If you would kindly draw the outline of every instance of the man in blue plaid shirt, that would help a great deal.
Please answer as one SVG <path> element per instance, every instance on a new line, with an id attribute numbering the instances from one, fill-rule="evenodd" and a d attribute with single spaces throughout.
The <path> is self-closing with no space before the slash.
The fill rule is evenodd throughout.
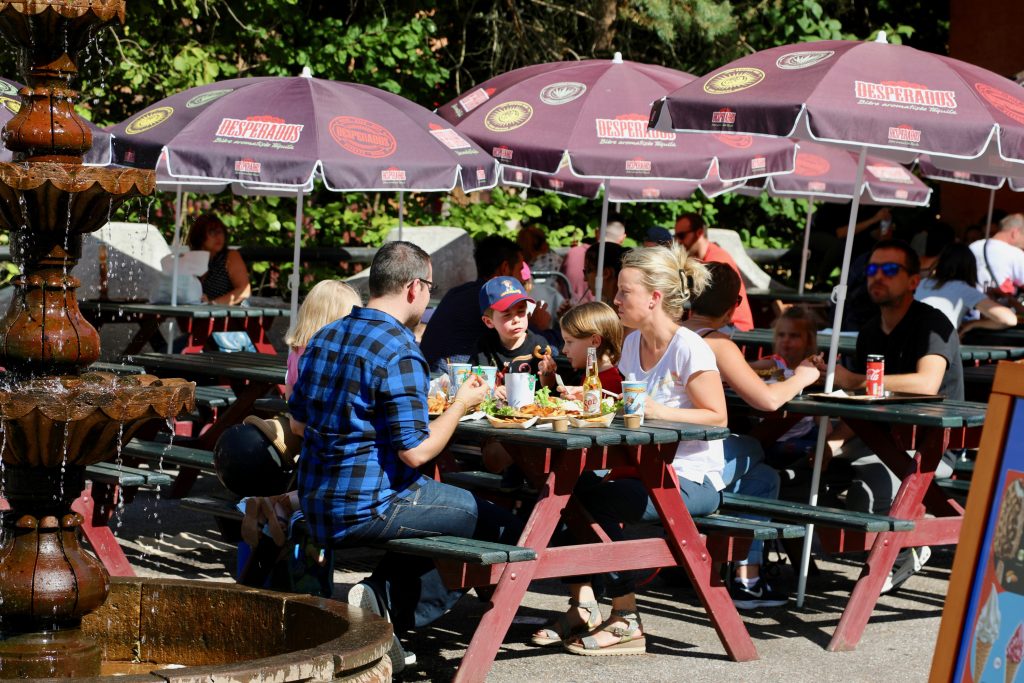
<path id="1" fill-rule="evenodd" d="M 355 307 L 348 317 L 325 326 L 310 341 L 300 361 L 298 378 L 289 402 L 295 432 L 305 436 L 298 468 L 298 492 L 302 508 L 315 540 L 335 547 L 365 545 L 382 540 L 443 534 L 515 543 L 521 526 L 511 512 L 475 498 L 472 493 L 428 479 L 416 469 L 436 457 L 450 440 L 460 417 L 486 397 L 487 385 L 476 375 L 463 383 L 449 408 L 431 424 L 427 413 L 428 367 L 410 329 L 418 323 L 428 303 L 433 284 L 429 255 L 412 243 L 397 241 L 382 245 L 372 262 L 368 281 L 370 298 L 366 308 Z M 390 653 L 395 673 L 416 658 L 403 650 L 397 634 L 432 622 L 453 606 L 463 592 L 446 589 L 431 559 L 387 554 L 369 578 L 350 589 L 347 602 L 392 620 L 396 633 Z"/>

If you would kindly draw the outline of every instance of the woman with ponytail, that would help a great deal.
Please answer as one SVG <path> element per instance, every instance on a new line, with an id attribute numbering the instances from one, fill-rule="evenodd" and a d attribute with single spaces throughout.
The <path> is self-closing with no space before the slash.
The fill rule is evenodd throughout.
<path id="1" fill-rule="evenodd" d="M 624 326 L 636 330 L 626 337 L 618 367 L 625 378 L 647 382 L 648 393 L 645 411 L 646 418 L 720 426 L 728 424 L 723 387 L 713 352 L 701 337 L 680 325 L 685 301 L 703 291 L 709 280 L 706 267 L 679 246 L 637 248 L 624 255 L 614 303 Z M 598 577 L 604 594 L 612 599 L 612 615 L 602 623 L 592 583 L 570 583 L 570 610 L 553 624 L 534 634 L 533 643 L 541 645 L 563 643 L 570 652 L 587 655 L 639 654 L 645 652 L 645 639 L 635 600 L 636 572 L 618 572 Z M 613 541 L 625 538 L 620 524 L 659 519 L 642 483 L 635 479 L 600 481 L 589 472 L 576 488 L 578 498 Z M 723 482 L 724 455 L 721 441 L 680 441 L 673 463 L 684 503 L 692 516 L 712 514 L 720 505 Z"/>

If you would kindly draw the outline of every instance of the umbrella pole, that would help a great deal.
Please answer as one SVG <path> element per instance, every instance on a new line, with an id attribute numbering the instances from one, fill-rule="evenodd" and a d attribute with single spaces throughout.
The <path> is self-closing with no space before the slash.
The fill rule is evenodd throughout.
<path id="1" fill-rule="evenodd" d="M 854 186 L 855 190 L 851 205 L 839 285 L 834 288 L 832 297 L 836 307 L 830 344 L 825 386 L 826 393 L 832 392 L 839 345 L 839 338 L 847 292 L 847 284 L 860 200 L 866 162 L 866 147 L 862 147 L 859 154 Z M 809 502 L 812 506 L 817 504 L 818 490 L 820 484 L 821 464 L 826 438 L 828 418 L 823 416 L 818 422 L 819 430 L 815 453 Z M 809 524 L 806 528 L 798 582 L 797 607 L 803 607 L 814 528 L 814 524 Z"/>
<path id="2" fill-rule="evenodd" d="M 989 239 L 994 209 L 994 202 L 996 191 L 994 187 L 990 191 L 987 218 L 985 229 L 985 239 Z"/>
<path id="3" fill-rule="evenodd" d="M 177 306 L 177 287 L 179 271 L 181 229 L 184 218 L 184 195 L 181 184 L 177 186 L 174 208 L 175 212 L 175 227 L 171 247 L 172 257 L 171 306 Z M 173 353 L 173 347 L 175 320 L 172 316 L 168 321 L 168 351 Z"/>
<path id="4" fill-rule="evenodd" d="M 809 239 L 814 211 L 814 200 L 812 196 L 808 201 L 807 214 L 801 256 L 801 263 L 798 288 L 798 293 L 802 295 L 804 293 L 806 277 L 807 265 L 809 257 Z"/>
<path id="5" fill-rule="evenodd" d="M 604 182 L 604 189 L 602 205 L 600 234 L 597 266 L 597 270 L 595 276 L 595 291 L 594 295 L 595 301 L 602 301 L 603 270 L 605 255 L 606 233 L 609 203 L 609 182 L 606 178 Z"/>
<path id="6" fill-rule="evenodd" d="M 404 191 L 399 191 L 398 196 L 398 239 L 400 242 L 403 238 L 404 214 Z"/>
<path id="7" fill-rule="evenodd" d="M 303 202 L 304 196 L 302 190 L 298 190 L 296 198 L 295 228 L 293 252 L 293 271 L 291 277 L 291 303 L 290 307 L 291 321 L 292 326 L 296 325 L 299 302 L 299 278 L 301 243 L 302 233 L 303 211 Z"/>

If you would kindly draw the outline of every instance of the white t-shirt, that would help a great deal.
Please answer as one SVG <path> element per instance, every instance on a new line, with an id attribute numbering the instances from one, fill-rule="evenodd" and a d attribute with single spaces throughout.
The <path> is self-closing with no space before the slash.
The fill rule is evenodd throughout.
<path id="1" fill-rule="evenodd" d="M 974 254 L 977 262 L 979 289 L 983 289 L 988 281 L 1006 293 L 1011 294 L 1019 287 L 1024 286 L 1024 250 L 1000 240 L 994 239 L 982 239 L 972 243 L 969 247 Z M 994 272 L 991 274 L 986 264 L 986 256 Z"/>
<path id="2" fill-rule="evenodd" d="M 985 294 L 961 280 L 950 281 L 937 288 L 936 281 L 930 278 L 924 278 L 920 282 L 914 294 L 914 298 L 939 310 L 946 315 L 955 329 L 959 328 L 965 317 L 977 304 L 986 298 Z"/>
<path id="3" fill-rule="evenodd" d="M 649 370 L 643 370 L 640 361 L 640 331 L 634 331 L 625 338 L 618 367 L 625 378 L 632 373 L 638 381 L 647 381 L 648 395 L 655 401 L 671 408 L 694 408 L 686 388 L 690 378 L 696 372 L 707 371 L 718 372 L 715 356 L 705 340 L 686 328 L 679 327 L 664 354 L 657 364 Z M 673 468 L 679 476 L 701 484 L 706 475 L 718 491 L 725 488 L 722 472 L 724 468 L 724 454 L 722 440 L 708 441 L 680 441 L 673 462 Z"/>

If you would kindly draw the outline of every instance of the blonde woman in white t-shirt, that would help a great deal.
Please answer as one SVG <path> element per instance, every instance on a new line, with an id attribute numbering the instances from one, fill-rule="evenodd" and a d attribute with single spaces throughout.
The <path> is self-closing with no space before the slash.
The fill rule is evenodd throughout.
<path id="1" fill-rule="evenodd" d="M 623 257 L 615 304 L 624 326 L 636 330 L 626 338 L 619 364 L 620 372 L 648 382 L 649 396 L 644 411 L 648 418 L 721 426 L 727 423 L 725 396 L 713 353 L 701 337 L 679 325 L 687 298 L 703 290 L 708 279 L 706 267 L 678 246 L 670 247 L 635 248 Z M 612 615 L 602 622 L 592 583 L 570 583 L 570 610 L 556 621 L 534 634 L 533 643 L 540 645 L 564 644 L 570 652 L 588 655 L 639 654 L 645 652 L 645 639 L 634 596 L 636 572 L 618 572 L 600 576 L 605 595 L 612 598 Z M 621 524 L 659 518 L 642 484 L 634 478 L 600 482 L 593 475 L 576 487 L 576 495 L 612 540 L 623 539 Z M 691 515 L 706 515 L 718 509 L 724 484 L 722 477 L 724 462 L 721 441 L 680 443 L 672 466 L 679 476 L 681 495 Z"/>

